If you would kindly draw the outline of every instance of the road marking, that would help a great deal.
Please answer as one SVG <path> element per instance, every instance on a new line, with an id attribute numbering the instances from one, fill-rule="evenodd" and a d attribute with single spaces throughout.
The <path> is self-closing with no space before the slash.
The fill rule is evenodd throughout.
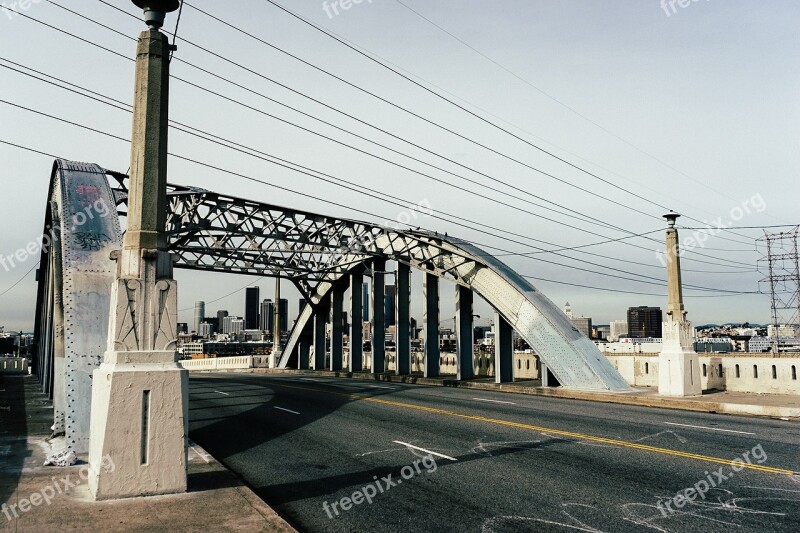
<path id="1" fill-rule="evenodd" d="M 667 422 L 663 422 L 668 425 L 685 427 L 710 430 L 714 431 L 734 433 L 740 434 L 751 435 L 755 435 L 755 433 L 724 429 L 719 428 L 715 428 L 700 426 L 684 424 Z"/>
<path id="2" fill-rule="evenodd" d="M 319 382 L 320 380 L 312 378 L 300 378 L 300 380 L 305 381 Z"/>
<path id="3" fill-rule="evenodd" d="M 382 398 L 345 393 L 296 385 L 270 382 L 269 387 L 277 387 L 290 388 L 363 401 L 422 411 L 492 424 L 500 425 L 541 432 L 547 432 L 582 440 L 587 440 L 662 454 L 733 466 L 775 474 L 794 476 L 799 474 L 791 470 L 778 468 L 755 464 L 743 464 L 739 461 L 698 454 L 615 439 L 613 439 L 532 425 L 468 414 L 414 404 L 398 402 Z"/>
<path id="4" fill-rule="evenodd" d="M 398 388 L 394 387 L 385 386 L 373 385 L 368 386 L 371 388 L 387 389 L 391 390 L 395 390 Z"/>
<path id="5" fill-rule="evenodd" d="M 513 402 L 494 400 L 490 399 L 478 398 L 472 398 L 473 400 L 487 402 L 502 404 L 515 405 L 517 404 Z"/>
<path id="6" fill-rule="evenodd" d="M 300 415 L 300 413 L 295 411 L 291 410 L 276 406 L 274 406 L 274 408 L 280 410 L 288 412 L 296 415 Z"/>
<path id="7" fill-rule="evenodd" d="M 216 389 L 214 392 L 219 394 L 229 396 L 230 394 L 220 391 L 216 391 Z"/>
<path id="8" fill-rule="evenodd" d="M 439 457 L 453 461 L 458 461 L 455 458 L 441 454 L 412 445 L 404 442 L 395 440 L 394 443 L 402 445 L 407 447 L 412 448 L 430 455 L 434 455 Z"/>

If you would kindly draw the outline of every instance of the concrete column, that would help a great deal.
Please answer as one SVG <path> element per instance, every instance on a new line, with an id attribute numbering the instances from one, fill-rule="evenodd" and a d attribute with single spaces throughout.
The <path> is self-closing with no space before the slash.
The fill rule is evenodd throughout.
<path id="1" fill-rule="evenodd" d="M 458 285 L 456 287 L 456 315 L 455 326 L 457 338 L 457 379 L 460 380 L 470 379 L 474 377 L 474 338 L 473 315 L 473 293 L 471 289 Z"/>
<path id="2" fill-rule="evenodd" d="M 159 14 L 148 8 L 150 30 L 140 34 L 137 51 L 127 228 L 121 251 L 112 256 L 117 262 L 117 275 L 112 287 L 108 346 L 103 363 L 93 373 L 89 455 L 89 489 L 94 498 L 99 500 L 185 492 L 187 487 L 188 374 L 178 366 L 176 353 L 177 285 L 172 276 L 172 257 L 165 251 L 168 109 L 169 39 L 159 31 L 164 12 L 177 10 L 178 2 L 166 2 Z M 112 461 L 115 469 L 107 468 Z"/>
<path id="3" fill-rule="evenodd" d="M 411 370 L 410 316 L 411 294 L 410 280 L 411 274 L 410 266 L 403 263 L 398 263 L 398 267 L 396 275 L 396 318 L 395 323 L 396 333 L 395 337 L 396 355 L 396 375 L 409 375 Z"/>
<path id="4" fill-rule="evenodd" d="M 540 364 L 539 369 L 542 387 L 547 387 L 551 386 L 550 381 L 550 373 L 548 369 L 546 364 L 540 358 L 539 362 Z"/>
<path id="5" fill-rule="evenodd" d="M 683 303 L 678 232 L 675 226 L 678 215 L 671 213 L 663 217 L 669 222 L 666 234 L 666 250 L 668 293 L 667 320 L 662 323 L 662 350 L 659 356 L 659 394 L 669 396 L 693 396 L 702 394 L 702 389 L 698 354 L 694 350 L 695 330 L 687 319 Z"/>
<path id="6" fill-rule="evenodd" d="M 330 370 L 335 371 L 340 371 L 343 367 L 343 337 L 344 333 L 343 314 L 343 306 L 344 294 L 346 286 L 340 283 L 335 285 L 332 291 L 331 316 L 331 353 Z"/>
<path id="7" fill-rule="evenodd" d="M 314 313 L 313 335 L 314 351 L 314 363 L 313 367 L 316 371 L 325 369 L 326 363 L 327 346 L 326 337 L 326 326 L 330 312 L 331 304 L 330 295 L 326 295 L 319 303 Z"/>
<path id="8" fill-rule="evenodd" d="M 438 377 L 440 373 L 439 325 L 439 278 L 433 274 L 425 273 L 423 284 L 423 296 L 424 302 L 423 325 L 425 332 L 424 371 L 424 377 Z"/>
<path id="9" fill-rule="evenodd" d="M 363 286 L 363 268 L 357 268 L 350 274 L 350 302 L 349 309 L 350 319 L 349 342 L 350 346 L 349 367 L 349 372 L 359 372 L 363 371 L 363 334 L 362 324 L 363 304 L 362 284 Z"/>
<path id="10" fill-rule="evenodd" d="M 496 383 L 504 383 L 513 382 L 513 350 L 512 327 L 499 313 L 495 313 L 495 379 Z"/>
<path id="11" fill-rule="evenodd" d="M 385 277 L 384 272 L 386 268 L 386 262 L 382 259 L 375 259 L 372 263 L 373 276 L 371 284 L 372 316 L 371 328 L 372 368 L 372 373 L 382 373 L 387 371 L 386 364 L 385 333 L 385 311 L 384 307 L 385 293 Z"/>

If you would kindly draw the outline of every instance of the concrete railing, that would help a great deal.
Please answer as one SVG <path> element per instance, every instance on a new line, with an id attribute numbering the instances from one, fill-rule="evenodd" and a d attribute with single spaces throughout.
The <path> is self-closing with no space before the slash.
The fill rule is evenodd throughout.
<path id="1" fill-rule="evenodd" d="M 713 389 L 754 393 L 792 394 L 800 395 L 800 380 L 797 375 L 800 370 L 800 356 L 787 356 L 773 357 L 763 354 L 736 353 L 732 354 L 711 354 L 705 355 L 701 353 L 699 359 L 701 370 L 701 382 L 703 390 Z M 614 355 L 604 354 L 631 386 L 643 386 L 658 387 L 658 354 L 620 354 Z"/>
<path id="2" fill-rule="evenodd" d="M 25 358 L 0 358 L 0 374 L 29 374 L 28 360 Z"/>
<path id="3" fill-rule="evenodd" d="M 253 368 L 253 362 L 254 356 L 238 356 L 234 357 L 210 358 L 202 359 L 182 360 L 178 362 L 181 367 L 188 370 L 201 371 L 217 370 L 240 369 L 246 369 Z"/>

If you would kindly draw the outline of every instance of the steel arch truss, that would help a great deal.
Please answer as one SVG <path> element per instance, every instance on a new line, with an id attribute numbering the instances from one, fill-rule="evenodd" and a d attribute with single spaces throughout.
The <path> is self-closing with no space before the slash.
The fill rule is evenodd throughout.
<path id="1" fill-rule="evenodd" d="M 351 270 L 364 266 L 373 259 L 394 260 L 471 289 L 495 308 L 533 348 L 564 387 L 626 391 L 630 387 L 599 351 L 546 296 L 495 257 L 462 240 L 430 232 L 389 228 L 361 221 L 337 218 L 228 196 L 198 188 L 169 185 L 168 244 L 177 268 L 279 277 L 291 280 L 310 303 L 302 312 L 289 339 L 291 347 L 306 326 L 317 303 Z M 91 396 L 91 371 L 102 361 L 107 330 L 110 286 L 114 278 L 114 265 L 108 254 L 122 245 L 118 216 L 98 217 L 76 232 L 74 225 L 64 224 L 86 209 L 88 200 L 100 199 L 117 205 L 117 214 L 124 217 L 127 203 L 127 176 L 100 167 L 58 160 L 53 171 L 44 232 L 60 232 L 60 245 L 43 251 L 39 280 L 36 327 L 39 359 L 37 371 L 53 396 L 59 396 L 59 384 L 71 384 L 63 401 L 68 438 L 71 430 L 81 443 L 88 437 L 88 401 Z M 291 349 L 280 363 L 286 367 Z"/>

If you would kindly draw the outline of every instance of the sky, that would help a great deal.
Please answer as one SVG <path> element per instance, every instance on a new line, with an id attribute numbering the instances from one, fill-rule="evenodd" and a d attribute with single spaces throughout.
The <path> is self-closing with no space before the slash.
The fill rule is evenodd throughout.
<path id="1" fill-rule="evenodd" d="M 360 3 L 274 0 L 459 105 L 453 105 L 364 57 L 264 0 L 243 0 L 227 3 L 193 0 L 183 8 L 171 74 L 215 93 L 172 79 L 170 118 L 243 144 L 438 211 L 470 219 L 472 227 L 420 215 L 409 224 L 466 238 L 501 258 L 561 306 L 568 301 L 576 315 L 592 317 L 596 325 L 623 318 L 628 306 L 667 306 L 662 261 L 666 209 L 682 213 L 681 225 L 695 229 L 709 223 L 757 228 L 728 231 L 681 230 L 681 241 L 703 242 L 682 252 L 686 307 L 694 323 L 769 322 L 770 305 L 759 270 L 761 226 L 797 224 L 800 121 L 797 24 L 800 6 L 796 1 L 706 0 L 681 5 L 657 0 L 621 0 L 612 2 L 521 0 L 473 1 L 365 0 Z M 7 145 L 3 141 L 124 172 L 128 168 L 130 145 L 15 107 L 22 106 L 128 138 L 131 115 L 0 66 L 0 256 L 9 257 L 41 236 L 52 158 Z M 331 215 L 377 221 L 353 209 L 377 213 L 381 222 L 407 220 L 407 209 L 358 194 L 175 131 L 170 135 L 170 151 L 297 191 L 289 192 L 175 159 L 169 161 L 169 181 L 263 202 Z M 134 70 L 130 61 L 7 10 L 0 10 L 0 65 L 20 64 L 128 103 L 132 101 Z M 143 23 L 96 0 L 3 1 L 3 5 L 131 58 Z M 209 316 L 221 308 L 242 315 L 245 285 L 260 284 L 262 297 L 272 297 L 273 280 L 178 270 L 180 321 L 191 322 L 193 302 L 204 299 Z M 32 329 L 36 295 L 35 258 L 9 269 L 0 264 L 0 325 L 9 330 Z M 283 88 L 274 81 L 395 135 L 391 136 Z M 441 317 L 451 316 L 453 288 L 442 286 Z M 420 274 L 415 273 L 413 314 L 421 317 Z M 293 127 L 269 114 L 348 144 L 361 152 Z M 297 312 L 297 293 L 285 283 L 291 316 Z M 130 1 L 107 0 L 127 13 L 140 15 Z M 475 308 L 484 324 L 493 313 L 483 301 Z M 177 16 L 170 13 L 164 29 L 173 32 Z M 345 84 L 296 58 L 325 70 L 354 85 Z M 420 162 L 372 144 L 370 140 L 411 156 Z M 361 140 L 318 120 L 358 133 Z M 82 16 L 92 18 L 120 33 L 96 25 Z M 274 101 L 302 110 L 304 116 Z M 395 166 L 363 152 L 393 161 Z"/>

